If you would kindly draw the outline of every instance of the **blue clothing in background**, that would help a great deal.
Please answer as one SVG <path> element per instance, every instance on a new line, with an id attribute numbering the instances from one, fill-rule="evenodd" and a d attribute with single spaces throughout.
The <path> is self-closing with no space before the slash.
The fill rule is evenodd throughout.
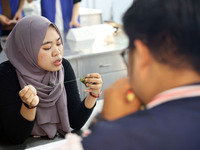
<path id="1" fill-rule="evenodd" d="M 17 11 L 19 6 L 20 0 L 9 0 L 9 2 L 11 10 L 12 17 L 14 17 L 14 16 Z M 0 14 L 2 14 L 2 5 L 0 1 Z M 2 30 L 2 25 L 0 23 L 0 35 Z M 22 12 L 22 16 L 24 16 L 23 10 Z"/>
<path id="2" fill-rule="evenodd" d="M 69 26 L 70 20 L 71 22 L 73 8 L 74 2 L 73 0 L 60 0 L 62 10 L 62 14 L 64 30 L 67 31 L 69 30 Z M 56 8 L 55 3 L 56 3 L 55 0 L 41 0 L 41 12 L 42 16 L 43 16 L 49 19 L 51 22 L 55 23 Z"/>

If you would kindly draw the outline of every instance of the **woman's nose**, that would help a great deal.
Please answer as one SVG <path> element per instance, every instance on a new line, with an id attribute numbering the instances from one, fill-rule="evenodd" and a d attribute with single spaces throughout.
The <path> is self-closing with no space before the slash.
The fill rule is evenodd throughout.
<path id="1" fill-rule="evenodd" d="M 54 47 L 52 55 L 55 56 L 59 55 L 61 52 L 59 49 L 59 47 L 55 46 Z"/>

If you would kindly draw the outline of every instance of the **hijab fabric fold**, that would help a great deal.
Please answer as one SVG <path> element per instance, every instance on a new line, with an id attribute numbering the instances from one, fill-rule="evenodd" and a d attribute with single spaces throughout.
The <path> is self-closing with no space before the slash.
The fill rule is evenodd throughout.
<path id="1" fill-rule="evenodd" d="M 37 109 L 36 120 L 34 127 L 31 134 L 38 136 L 47 136 L 53 139 L 58 130 L 66 133 L 70 132 L 70 128 L 68 115 L 67 104 L 67 97 L 64 85 L 64 70 L 63 65 L 59 71 L 53 72 L 48 71 L 44 70 L 38 66 L 38 54 L 41 47 L 46 34 L 47 30 L 50 25 L 54 26 L 60 36 L 61 36 L 56 26 L 47 19 L 41 16 L 34 15 L 25 17 L 18 22 L 8 37 L 4 50 L 8 58 L 11 63 L 16 69 L 17 74 L 18 78 L 21 88 L 29 84 L 34 86 L 37 90 L 37 94 L 39 98 L 39 104 Z M 49 85 L 55 85 L 53 86 L 47 86 Z"/>

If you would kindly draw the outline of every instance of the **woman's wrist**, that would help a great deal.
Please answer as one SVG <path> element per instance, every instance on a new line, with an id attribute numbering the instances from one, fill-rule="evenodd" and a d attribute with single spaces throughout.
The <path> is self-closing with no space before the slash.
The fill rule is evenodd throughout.
<path id="1" fill-rule="evenodd" d="M 102 92 L 101 89 L 99 93 L 96 93 L 90 92 L 89 95 L 95 98 L 99 98 L 101 95 Z"/>
<path id="2" fill-rule="evenodd" d="M 34 121 L 35 120 L 36 112 L 36 108 L 32 109 L 28 109 L 23 103 L 20 110 L 20 115 L 21 113 L 22 117 L 29 121 Z"/>
<path id="3" fill-rule="evenodd" d="M 34 106 L 30 106 L 27 104 L 23 102 L 22 102 L 26 108 L 31 109 L 33 109 L 37 107 L 38 105 L 38 104 Z"/>

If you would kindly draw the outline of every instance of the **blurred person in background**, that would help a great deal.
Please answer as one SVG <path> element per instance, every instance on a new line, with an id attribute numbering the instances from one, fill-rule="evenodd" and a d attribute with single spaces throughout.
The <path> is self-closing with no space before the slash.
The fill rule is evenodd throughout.
<path id="1" fill-rule="evenodd" d="M 63 31 L 68 32 L 69 29 L 73 27 L 80 27 L 79 20 L 79 12 L 80 4 L 81 0 L 41 0 L 41 15 L 49 19 L 49 20 L 57 25 L 60 31 Z"/>
<path id="2" fill-rule="evenodd" d="M 23 8 L 25 0 L 1 0 L 0 7 L 0 35 L 2 36 L 6 36 L 10 33 L 14 26 L 24 15 L 22 9 L 23 11 Z"/>

